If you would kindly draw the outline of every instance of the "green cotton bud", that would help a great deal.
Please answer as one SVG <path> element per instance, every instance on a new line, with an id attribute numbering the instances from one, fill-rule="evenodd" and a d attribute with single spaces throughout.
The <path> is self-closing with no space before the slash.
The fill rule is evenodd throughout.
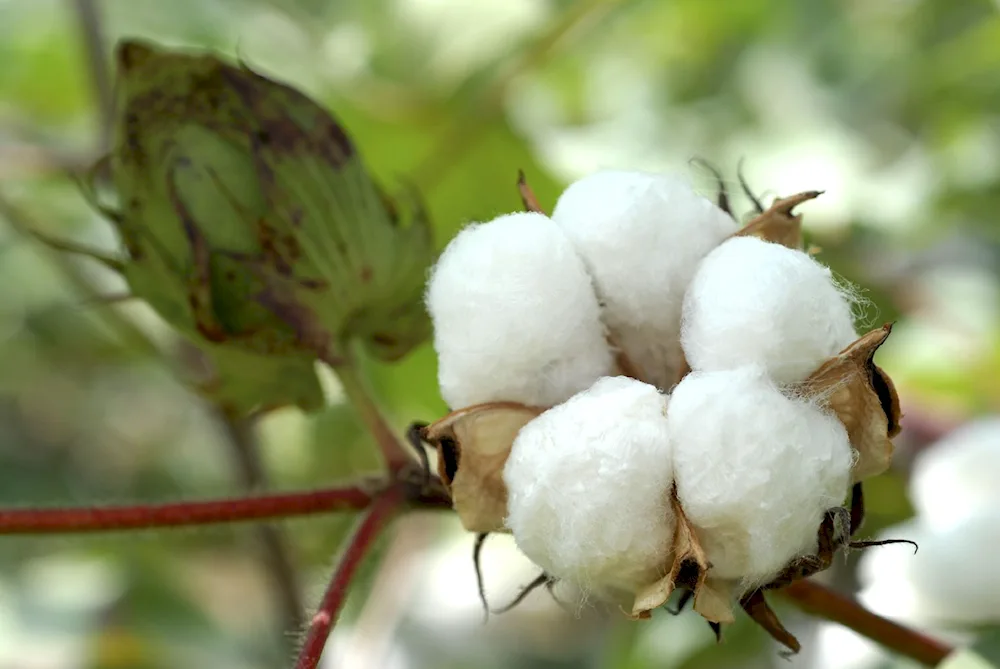
<path id="1" fill-rule="evenodd" d="M 205 351 L 218 346 L 256 356 L 297 360 L 291 367 L 306 375 L 302 359 L 337 359 L 351 340 L 361 340 L 377 358 L 396 360 L 427 339 L 431 329 L 422 301 L 426 271 L 435 259 L 429 223 L 421 203 L 413 196 L 394 201 L 373 181 L 347 135 L 326 110 L 298 91 L 211 55 L 173 52 L 135 41 L 124 41 L 116 47 L 118 110 L 115 141 L 111 153 L 94 168 L 108 174 L 118 203 L 114 210 L 104 209 L 119 230 L 125 259 L 120 270 L 136 296 L 145 300 L 167 321 Z M 219 373 L 242 375 L 232 356 L 217 354 Z"/>

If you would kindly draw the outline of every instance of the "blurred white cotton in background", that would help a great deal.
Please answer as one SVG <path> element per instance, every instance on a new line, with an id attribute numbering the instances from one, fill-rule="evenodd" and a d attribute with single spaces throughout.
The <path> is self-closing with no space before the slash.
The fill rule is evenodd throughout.
<path id="1" fill-rule="evenodd" d="M 934 530 L 945 530 L 958 524 L 983 509 L 993 509 L 1000 515 L 1000 416 L 971 422 L 955 430 L 919 456 L 914 465 L 910 482 L 910 495 L 922 522 Z"/>
<path id="2" fill-rule="evenodd" d="M 394 16 L 405 26 L 406 34 L 422 36 L 432 53 L 425 69 L 429 76 L 451 81 L 479 68 L 492 59 L 509 52 L 514 43 L 544 25 L 551 13 L 549 3 L 532 0 L 504 0 L 500 2 L 470 2 L 466 0 L 396 0 Z"/>
<path id="3" fill-rule="evenodd" d="M 945 436 L 916 457 L 909 493 L 918 514 L 915 518 L 882 531 L 879 539 L 908 539 L 920 545 L 916 555 L 904 546 L 888 546 L 866 549 L 859 564 L 860 602 L 875 613 L 920 629 L 925 634 L 959 646 L 973 640 L 975 627 L 1000 623 L 1000 563 L 994 554 L 1000 542 L 1000 494 L 995 483 L 1000 466 L 1000 415 L 977 419 Z M 886 651 L 847 629 L 825 623 L 820 626 L 817 645 L 812 655 L 820 669 L 867 669 L 877 667 L 887 656 Z"/>

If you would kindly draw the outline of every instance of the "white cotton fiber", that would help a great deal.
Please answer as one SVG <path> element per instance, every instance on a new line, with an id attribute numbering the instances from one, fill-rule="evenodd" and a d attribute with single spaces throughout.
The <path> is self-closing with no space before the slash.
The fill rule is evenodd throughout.
<path id="1" fill-rule="evenodd" d="M 654 387 L 624 376 L 600 379 L 594 386 L 544 413 L 520 430 L 503 473 L 509 495 L 507 524 L 524 554 L 552 575 L 578 584 L 585 590 L 631 592 L 655 581 L 669 570 L 668 558 L 675 524 L 670 501 L 672 458 L 665 413 L 667 398 Z"/>
<path id="2" fill-rule="evenodd" d="M 930 603 L 930 615 L 943 621 L 970 624 L 1000 623 L 1000 562 L 995 553 L 1000 543 L 1000 509 L 990 507 L 968 516 L 945 530 L 928 532 L 919 544 L 919 552 L 915 555 L 906 550 L 904 558 L 912 560 L 911 571 L 913 584 L 922 597 Z"/>
<path id="3" fill-rule="evenodd" d="M 613 369 L 613 358 L 607 344 L 596 297 L 583 263 L 562 231 L 542 214 L 518 213 L 500 217 L 488 223 L 468 226 L 447 246 L 431 275 L 426 300 L 434 327 L 434 342 L 439 361 L 439 382 L 443 398 L 454 409 L 489 401 L 512 401 L 547 407 L 567 399 Z"/>
<path id="4" fill-rule="evenodd" d="M 826 510 L 843 504 L 850 480 L 852 453 L 845 428 L 837 419 L 806 402 L 784 396 L 760 366 L 751 366 L 728 371 L 690 373 L 673 391 L 667 411 L 674 456 L 674 473 L 679 499 L 713 566 L 710 575 L 742 581 L 745 586 L 765 582 L 795 557 L 815 552 L 817 531 Z"/>
<path id="5" fill-rule="evenodd" d="M 693 369 L 710 371 L 734 368 L 750 364 L 762 364 L 778 383 L 792 383 L 802 381 L 828 358 L 839 352 L 856 338 L 850 301 L 834 281 L 831 271 L 803 252 L 750 237 L 736 237 L 725 242 L 705 257 L 694 276 L 685 298 L 681 340 L 687 360 Z"/>
<path id="6" fill-rule="evenodd" d="M 620 347 L 646 380 L 666 390 L 677 381 L 681 358 L 679 339 L 681 310 L 685 290 L 700 259 L 738 228 L 734 219 L 696 192 L 688 182 L 676 176 L 624 171 L 602 171 L 586 177 L 570 185 L 557 202 L 551 218 L 566 231 L 587 264 L 603 307 L 603 317 Z"/>
<path id="7" fill-rule="evenodd" d="M 915 462 L 910 481 L 910 496 L 923 522 L 935 529 L 945 529 L 961 521 L 966 517 L 986 509 L 1000 509 L 1000 417 L 994 416 L 969 423 L 951 433 L 921 453 Z"/>

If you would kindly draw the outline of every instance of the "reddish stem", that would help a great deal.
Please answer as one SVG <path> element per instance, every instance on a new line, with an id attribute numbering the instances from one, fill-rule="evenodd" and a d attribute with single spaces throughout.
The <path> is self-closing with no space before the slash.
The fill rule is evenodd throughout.
<path id="1" fill-rule="evenodd" d="M 0 534 L 34 534 L 79 533 L 175 527 L 265 520 L 366 508 L 371 502 L 376 489 L 359 486 L 349 486 L 291 493 L 262 495 L 251 497 L 144 505 L 35 509 L 0 509 Z"/>
<path id="2" fill-rule="evenodd" d="M 312 617 L 295 669 L 316 669 L 330 633 L 345 600 L 351 581 L 368 550 L 399 509 L 404 499 L 402 490 L 394 487 L 376 498 L 364 516 L 350 540 L 332 576 L 316 614 Z"/>
<path id="3" fill-rule="evenodd" d="M 869 611 L 854 599 L 839 593 L 811 580 L 800 580 L 777 592 L 795 602 L 797 606 L 806 612 L 840 624 L 888 648 L 928 666 L 935 666 L 945 659 L 953 649 L 915 630 L 903 626 Z"/>

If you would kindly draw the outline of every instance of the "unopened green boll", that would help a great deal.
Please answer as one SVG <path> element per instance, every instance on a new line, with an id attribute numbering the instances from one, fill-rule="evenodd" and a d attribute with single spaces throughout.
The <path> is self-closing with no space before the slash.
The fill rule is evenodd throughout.
<path id="1" fill-rule="evenodd" d="M 390 199 L 373 181 L 345 133 L 327 111 L 298 91 L 210 55 L 171 52 L 128 40 L 117 47 L 119 107 L 114 147 L 100 167 L 107 168 L 118 206 L 108 211 L 120 234 L 125 258 L 122 273 L 136 296 L 145 300 L 168 322 L 200 346 L 222 346 L 261 356 L 298 359 L 335 358 L 353 340 L 362 340 L 376 356 L 390 361 L 400 358 L 430 335 L 430 325 L 421 300 L 425 273 L 434 256 L 428 220 L 416 198 L 408 198 L 405 206 Z"/>

